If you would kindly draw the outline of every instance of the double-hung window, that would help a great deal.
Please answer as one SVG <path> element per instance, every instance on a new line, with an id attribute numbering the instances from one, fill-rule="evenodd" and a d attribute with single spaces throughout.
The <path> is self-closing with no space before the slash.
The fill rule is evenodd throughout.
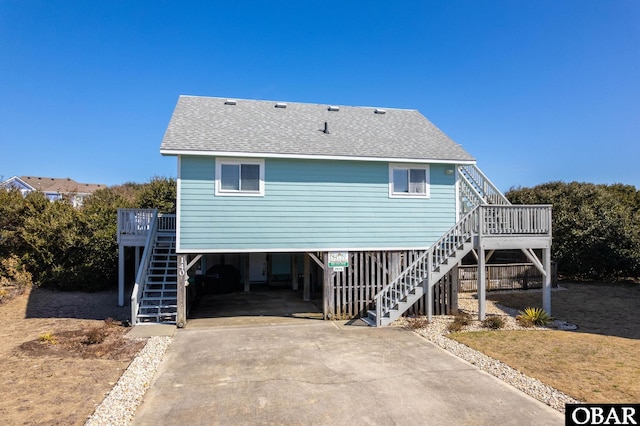
<path id="1" fill-rule="evenodd" d="M 389 169 L 389 197 L 428 198 L 430 194 L 429 181 L 429 165 L 403 164 L 390 164 Z"/>
<path id="2" fill-rule="evenodd" d="M 264 160 L 242 159 L 222 159 L 220 158 L 216 160 L 216 185 L 215 192 L 217 196 L 264 196 Z"/>

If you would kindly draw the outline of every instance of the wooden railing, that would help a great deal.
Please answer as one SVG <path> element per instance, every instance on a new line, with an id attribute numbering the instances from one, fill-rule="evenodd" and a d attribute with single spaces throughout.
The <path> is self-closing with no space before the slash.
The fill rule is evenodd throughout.
<path id="1" fill-rule="evenodd" d="M 118 219 L 118 241 L 119 243 L 122 235 L 130 236 L 144 236 L 148 234 L 151 228 L 151 223 L 157 211 L 156 209 L 126 209 L 122 208 L 117 211 Z"/>
<path id="2" fill-rule="evenodd" d="M 176 231 L 176 214 L 158 214 L 158 231 Z"/>
<path id="3" fill-rule="evenodd" d="M 376 314 L 376 325 L 383 325 L 383 318 L 391 313 L 389 312 L 398 306 L 399 301 L 407 297 L 419 287 L 422 287 L 421 292 L 426 292 L 459 261 L 459 257 L 465 254 L 460 251 L 467 245 L 469 251 L 474 237 L 489 236 L 493 237 L 500 236 L 508 237 L 515 236 L 551 236 L 551 205 L 479 205 L 457 223 L 427 250 L 375 296 Z M 455 262 L 449 261 L 456 258 Z"/>
<path id="4" fill-rule="evenodd" d="M 138 237 L 143 238 L 148 235 L 152 228 L 152 222 L 157 216 L 158 224 L 159 231 L 172 231 L 176 230 L 176 214 L 158 214 L 156 209 L 128 209 L 122 208 L 118 210 L 118 244 L 122 237 Z"/>
<path id="5" fill-rule="evenodd" d="M 460 165 L 458 168 L 462 181 L 471 186 L 484 202 L 483 204 L 510 205 L 508 200 L 476 165 Z"/>
<path id="6" fill-rule="evenodd" d="M 552 231 L 551 212 L 551 205 L 485 205 L 480 207 L 480 221 L 481 225 L 480 230 L 480 236 L 535 235 L 550 236 Z"/>

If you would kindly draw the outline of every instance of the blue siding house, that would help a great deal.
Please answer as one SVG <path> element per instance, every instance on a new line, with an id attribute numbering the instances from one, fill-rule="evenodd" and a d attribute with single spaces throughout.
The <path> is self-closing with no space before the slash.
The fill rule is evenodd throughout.
<path id="1" fill-rule="evenodd" d="M 415 110 L 384 109 L 181 96 L 161 146 L 161 154 L 178 156 L 178 253 L 285 252 L 424 249 L 430 245 L 455 223 L 457 218 L 456 167 L 461 164 L 474 164 L 474 158 Z"/>
<path id="2" fill-rule="evenodd" d="M 513 207 L 475 165 L 475 159 L 416 110 L 186 96 L 180 96 L 160 148 L 161 155 L 177 157 L 178 178 L 175 247 L 178 270 L 188 274 L 177 274 L 175 323 L 184 325 L 188 307 L 187 278 L 198 266 L 201 272 L 210 264 L 231 263 L 241 271 L 246 292 L 254 282 L 288 279 L 296 289 L 301 275 L 304 297 L 308 299 L 310 282 L 316 277 L 322 287 L 324 318 L 362 317 L 372 325 L 386 325 L 411 308 L 427 314 L 449 312 L 455 309 L 457 284 L 452 273 L 463 256 L 483 245 L 484 249 L 519 248 L 535 258 L 541 270 L 548 271 L 547 260 L 536 257 L 534 247 L 548 251 L 550 244 L 550 206 Z M 338 267 L 333 259 L 347 259 Z"/>

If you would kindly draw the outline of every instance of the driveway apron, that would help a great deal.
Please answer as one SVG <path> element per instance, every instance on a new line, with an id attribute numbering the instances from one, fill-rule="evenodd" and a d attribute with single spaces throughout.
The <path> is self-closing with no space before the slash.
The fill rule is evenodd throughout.
<path id="1" fill-rule="evenodd" d="M 375 328 L 347 326 L 342 323 L 300 319 L 285 323 L 181 329 L 177 332 L 134 419 L 134 425 L 357 425 L 551 425 L 564 423 L 563 415 L 407 330 L 395 327 Z"/>

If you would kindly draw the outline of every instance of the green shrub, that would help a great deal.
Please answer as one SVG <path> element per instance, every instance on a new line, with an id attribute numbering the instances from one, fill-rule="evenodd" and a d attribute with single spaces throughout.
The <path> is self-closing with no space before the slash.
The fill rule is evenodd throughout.
<path id="1" fill-rule="evenodd" d="M 46 343 L 52 344 L 53 345 L 57 344 L 57 339 L 53 333 L 51 332 L 47 332 L 42 334 L 39 336 L 39 341 Z"/>
<path id="2" fill-rule="evenodd" d="M 522 310 L 516 318 L 517 322 L 522 326 L 526 327 L 539 326 L 545 326 L 550 323 L 552 319 L 547 312 L 540 308 L 529 307 Z"/>
<path id="3" fill-rule="evenodd" d="M 485 318 L 482 322 L 483 327 L 495 330 L 503 328 L 505 324 L 504 318 L 500 316 L 494 316 L 496 315 L 492 316 L 489 316 Z"/>

